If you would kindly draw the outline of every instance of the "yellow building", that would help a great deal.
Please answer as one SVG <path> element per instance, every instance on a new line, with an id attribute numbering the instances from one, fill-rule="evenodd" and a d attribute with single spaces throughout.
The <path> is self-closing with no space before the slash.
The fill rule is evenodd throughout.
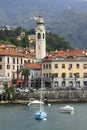
<path id="1" fill-rule="evenodd" d="M 53 88 L 58 87 L 58 88 L 65 87 L 80 88 L 80 87 L 87 86 L 87 50 L 69 50 L 65 51 L 60 51 L 52 52 L 47 56 L 44 58 L 42 62 L 43 62 L 43 74 L 46 81 L 46 82 L 51 80 L 51 84 Z"/>

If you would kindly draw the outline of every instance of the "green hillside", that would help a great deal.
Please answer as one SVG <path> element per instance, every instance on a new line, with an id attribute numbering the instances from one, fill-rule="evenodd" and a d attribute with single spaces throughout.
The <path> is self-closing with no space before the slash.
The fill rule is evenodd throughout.
<path id="1" fill-rule="evenodd" d="M 45 20 L 45 24 L 46 26 L 47 32 L 51 32 L 56 33 L 67 40 L 71 42 L 72 46 L 75 48 L 83 49 L 87 49 L 87 10 L 87 2 L 78 0 L 79 1 L 71 0 L 55 0 L 55 2 L 54 2 L 51 0 L 14 0 L 16 1 L 10 0 L 1 0 L 0 3 L 0 25 L 4 26 L 5 25 L 9 25 L 18 27 L 19 26 L 20 26 L 28 30 L 32 28 L 35 28 L 36 22 L 33 18 L 32 16 L 38 16 L 40 12 L 42 14 Z M 70 3 L 71 7 L 68 7 Z"/>

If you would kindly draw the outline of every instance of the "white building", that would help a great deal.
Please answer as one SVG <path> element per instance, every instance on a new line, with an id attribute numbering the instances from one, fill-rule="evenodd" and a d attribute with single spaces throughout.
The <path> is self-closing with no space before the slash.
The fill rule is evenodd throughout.
<path id="1" fill-rule="evenodd" d="M 9 79 L 10 83 L 8 84 L 11 84 L 12 80 L 22 79 L 21 78 L 21 74 L 19 72 L 22 68 L 24 64 L 26 59 L 25 60 L 25 55 L 23 53 L 19 53 L 17 50 L 9 49 L 1 49 L 0 52 L 0 76 L 1 78 L 2 76 L 4 81 L 6 78 L 3 77 L 8 77 L 7 78 Z"/>

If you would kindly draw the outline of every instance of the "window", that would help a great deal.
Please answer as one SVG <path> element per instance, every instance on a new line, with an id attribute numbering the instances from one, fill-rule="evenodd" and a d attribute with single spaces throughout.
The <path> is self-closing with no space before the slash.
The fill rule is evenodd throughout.
<path id="1" fill-rule="evenodd" d="M 80 73 L 76 73 L 76 78 L 79 78 L 80 77 Z M 74 77 L 75 77 L 75 76 L 74 75 Z"/>
<path id="2" fill-rule="evenodd" d="M 46 64 L 46 69 L 48 69 L 48 64 Z"/>
<path id="3" fill-rule="evenodd" d="M 69 64 L 68 70 L 71 70 L 72 68 L 72 64 Z"/>
<path id="4" fill-rule="evenodd" d="M 27 63 L 26 59 L 25 61 L 24 59 L 24 63 Z"/>
<path id="5" fill-rule="evenodd" d="M 43 73 L 44 78 L 45 77 L 45 73 Z"/>
<path id="6" fill-rule="evenodd" d="M 20 70 L 24 67 L 21 65 L 20 68 Z"/>
<path id="7" fill-rule="evenodd" d="M 21 63 L 22 65 L 23 61 L 21 58 Z"/>
<path id="8" fill-rule="evenodd" d="M 62 64 L 62 68 L 64 69 L 65 68 L 65 64 Z"/>
<path id="9" fill-rule="evenodd" d="M 73 85 L 73 81 L 69 81 L 69 87 L 71 87 L 72 89 Z"/>
<path id="10" fill-rule="evenodd" d="M 15 64 L 15 58 L 13 58 L 13 64 Z"/>
<path id="11" fill-rule="evenodd" d="M 87 78 L 87 73 L 84 73 L 84 78 Z"/>
<path id="12" fill-rule="evenodd" d="M 68 56 L 67 59 L 72 60 L 73 58 L 73 56 Z"/>
<path id="13" fill-rule="evenodd" d="M 51 64 L 49 64 L 49 69 L 51 69 Z"/>
<path id="14" fill-rule="evenodd" d="M 42 34 L 38 33 L 37 38 L 40 39 L 41 39 L 41 35 Z"/>
<path id="15" fill-rule="evenodd" d="M 85 69 L 87 69 L 87 64 L 84 64 L 83 67 Z"/>
<path id="16" fill-rule="evenodd" d="M 17 64 L 19 64 L 19 61 L 17 57 Z"/>
<path id="17" fill-rule="evenodd" d="M 58 68 L 58 64 L 55 64 L 55 68 Z"/>
<path id="18" fill-rule="evenodd" d="M 28 60 L 28 63 L 30 63 L 30 60 Z M 32 62 L 33 64 L 33 61 Z M 22 63 L 21 62 L 21 64 L 22 64 Z"/>
<path id="19" fill-rule="evenodd" d="M 2 57 L 0 57 L 0 63 L 2 61 Z"/>
<path id="20" fill-rule="evenodd" d="M 69 77 L 72 78 L 73 77 L 71 72 L 70 74 L 69 72 Z"/>
<path id="21" fill-rule="evenodd" d="M 55 81 L 54 84 L 55 87 L 58 87 L 58 81 Z"/>
<path id="22" fill-rule="evenodd" d="M 43 66 L 43 69 L 45 69 L 45 63 Z"/>
<path id="23" fill-rule="evenodd" d="M 81 67 L 80 66 L 79 64 L 76 64 L 76 67 L 77 69 Z"/>
<path id="24" fill-rule="evenodd" d="M 7 63 L 9 64 L 9 56 L 7 59 Z"/>
<path id="25" fill-rule="evenodd" d="M 2 65 L 0 65 L 0 69 L 2 69 Z"/>
<path id="26" fill-rule="evenodd" d="M 55 73 L 55 77 L 58 77 L 58 73 Z"/>
<path id="27" fill-rule="evenodd" d="M 38 76 L 38 72 L 36 72 L 36 76 Z"/>
<path id="28" fill-rule="evenodd" d="M 47 79 L 48 77 L 48 72 L 46 75 Z"/>
<path id="29" fill-rule="evenodd" d="M 10 65 L 7 65 L 7 69 L 10 69 Z"/>

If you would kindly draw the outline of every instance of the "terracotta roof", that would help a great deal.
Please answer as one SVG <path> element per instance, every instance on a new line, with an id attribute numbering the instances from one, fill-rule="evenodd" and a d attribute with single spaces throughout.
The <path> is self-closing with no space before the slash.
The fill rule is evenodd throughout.
<path id="1" fill-rule="evenodd" d="M 0 49 L 0 56 L 14 56 L 23 57 L 26 56 L 22 53 L 19 53 L 17 50 L 11 49 Z"/>
<path id="2" fill-rule="evenodd" d="M 68 50 L 66 51 L 56 51 L 52 52 L 47 56 L 44 58 L 43 57 L 43 61 L 48 60 L 53 60 L 57 58 L 58 57 L 64 58 L 66 60 L 70 57 L 74 57 L 72 58 L 73 60 L 78 58 L 79 57 L 87 56 L 87 50 Z"/>
<path id="3" fill-rule="evenodd" d="M 37 57 L 33 54 L 28 54 L 30 55 L 25 55 L 26 58 L 35 58 Z"/>
<path id="4" fill-rule="evenodd" d="M 25 68 L 26 67 L 30 69 L 32 69 L 41 70 L 42 68 L 42 64 L 38 63 L 30 63 L 28 64 L 29 63 L 25 64 Z"/>

